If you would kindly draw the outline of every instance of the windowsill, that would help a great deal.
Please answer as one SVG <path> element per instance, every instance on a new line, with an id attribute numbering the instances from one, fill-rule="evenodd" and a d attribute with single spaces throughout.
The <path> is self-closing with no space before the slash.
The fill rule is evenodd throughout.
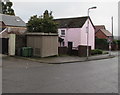
<path id="1" fill-rule="evenodd" d="M 61 35 L 60 37 L 66 37 L 62 35 Z"/>

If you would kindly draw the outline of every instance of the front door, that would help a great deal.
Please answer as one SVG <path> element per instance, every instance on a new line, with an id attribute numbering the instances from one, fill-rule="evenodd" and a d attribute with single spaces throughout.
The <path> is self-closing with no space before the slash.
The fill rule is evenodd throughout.
<path id="1" fill-rule="evenodd" d="M 68 42 L 68 54 L 71 55 L 72 53 L 73 42 Z"/>

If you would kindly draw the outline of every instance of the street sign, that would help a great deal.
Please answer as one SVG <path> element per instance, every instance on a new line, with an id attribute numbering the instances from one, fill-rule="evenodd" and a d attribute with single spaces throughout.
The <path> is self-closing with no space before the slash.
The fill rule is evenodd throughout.
<path id="1" fill-rule="evenodd" d="M 112 37 L 109 37 L 107 40 L 108 43 L 112 43 L 113 40 Z"/>
<path id="2" fill-rule="evenodd" d="M 109 45 L 109 49 L 111 50 L 111 45 Z"/>
<path id="3" fill-rule="evenodd" d="M 112 37 L 109 37 L 107 40 L 109 44 L 109 57 L 111 55 L 111 51 L 112 47 L 111 45 L 113 40 Z"/>

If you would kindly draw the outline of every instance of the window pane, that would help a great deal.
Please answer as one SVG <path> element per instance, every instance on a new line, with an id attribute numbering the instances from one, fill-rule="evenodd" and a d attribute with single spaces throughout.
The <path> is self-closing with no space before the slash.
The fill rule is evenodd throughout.
<path id="1" fill-rule="evenodd" d="M 61 30 L 61 35 L 65 35 L 65 30 Z"/>

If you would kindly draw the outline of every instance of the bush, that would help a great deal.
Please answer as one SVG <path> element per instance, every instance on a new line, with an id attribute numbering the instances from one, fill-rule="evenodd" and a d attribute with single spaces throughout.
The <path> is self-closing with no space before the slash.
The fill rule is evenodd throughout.
<path id="1" fill-rule="evenodd" d="M 117 40 L 117 43 L 120 44 L 120 40 Z"/>
<path id="2" fill-rule="evenodd" d="M 104 50 L 103 54 L 109 54 L 109 52 L 105 51 Z"/>
<path id="3" fill-rule="evenodd" d="M 118 46 L 119 51 L 120 49 L 120 40 L 117 40 Z"/>
<path id="4" fill-rule="evenodd" d="M 95 41 L 96 39 L 96 43 L 101 44 L 107 45 L 108 44 L 107 39 L 104 39 L 96 38 Z"/>
<path id="5" fill-rule="evenodd" d="M 113 40 L 112 44 L 113 43 L 114 44 L 118 44 L 118 41 L 117 40 Z"/>
<path id="6" fill-rule="evenodd" d="M 95 48 L 98 49 L 107 50 L 108 48 L 108 44 L 107 39 L 102 39 L 96 38 L 95 41 L 95 46 L 96 44 Z"/>
<path id="7" fill-rule="evenodd" d="M 94 49 L 96 50 L 91 50 L 91 55 L 102 54 L 103 52 L 103 51 L 99 49 Z"/>

